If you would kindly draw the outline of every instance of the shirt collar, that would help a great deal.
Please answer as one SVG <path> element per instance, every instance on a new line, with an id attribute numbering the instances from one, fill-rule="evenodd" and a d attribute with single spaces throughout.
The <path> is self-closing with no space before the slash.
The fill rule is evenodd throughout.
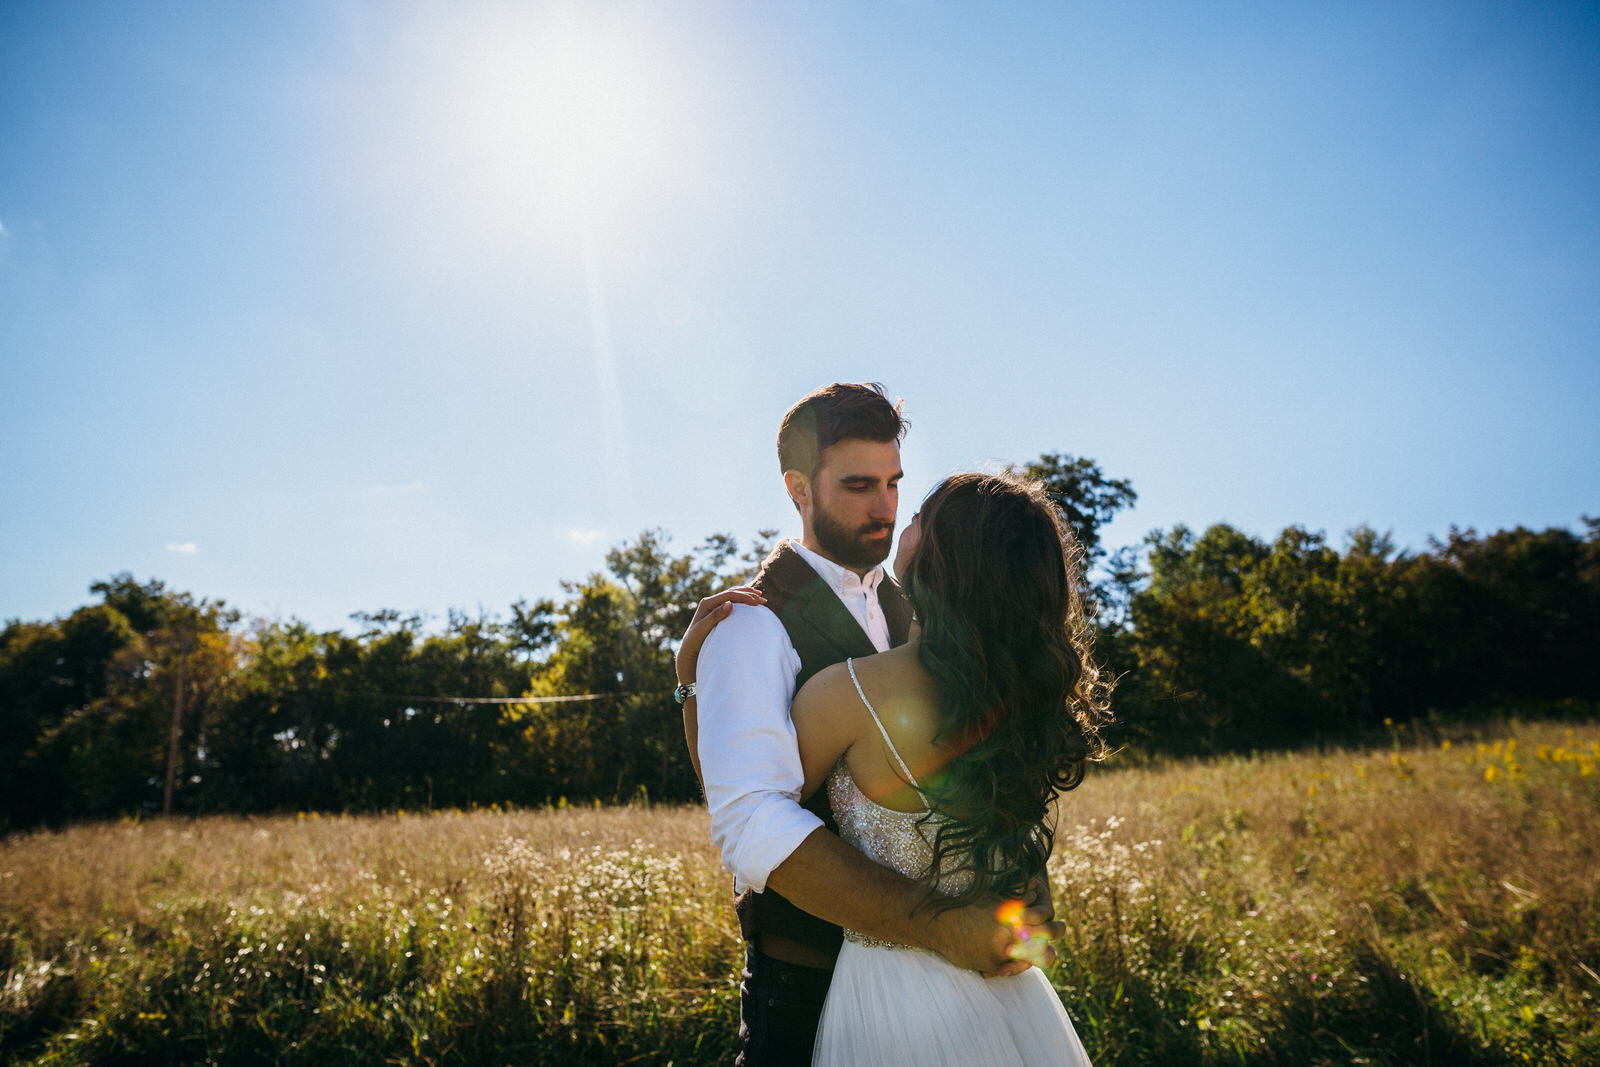
<path id="1" fill-rule="evenodd" d="M 881 564 L 875 567 L 862 578 L 854 571 L 824 557 L 807 547 L 797 540 L 791 540 L 790 544 L 819 574 L 841 598 L 848 593 L 865 591 L 871 593 L 876 591 L 884 575 Z"/>

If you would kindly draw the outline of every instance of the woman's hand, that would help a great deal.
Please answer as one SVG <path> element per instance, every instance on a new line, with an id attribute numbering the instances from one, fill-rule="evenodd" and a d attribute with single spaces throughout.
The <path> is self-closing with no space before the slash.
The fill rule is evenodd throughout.
<path id="1" fill-rule="evenodd" d="M 676 655 L 676 669 L 678 681 L 682 684 L 695 682 L 698 656 L 704 641 L 713 629 L 730 614 L 733 603 L 743 603 L 756 606 L 766 604 L 765 598 L 752 587 L 740 586 L 727 589 L 699 601 L 694 616 L 682 639 Z"/>

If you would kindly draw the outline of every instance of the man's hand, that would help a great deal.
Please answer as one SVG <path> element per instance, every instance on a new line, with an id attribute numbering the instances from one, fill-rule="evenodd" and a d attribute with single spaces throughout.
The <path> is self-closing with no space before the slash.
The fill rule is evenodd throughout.
<path id="1" fill-rule="evenodd" d="M 1029 911 L 1039 916 L 1038 922 L 1048 922 L 1054 919 L 1053 896 L 1047 873 L 1042 871 L 1030 882 L 1022 902 Z"/>
<path id="2" fill-rule="evenodd" d="M 1025 908 L 1021 902 L 999 900 L 941 911 L 927 905 L 927 886 L 880 866 L 820 826 L 770 874 L 767 884 L 802 909 L 824 920 L 877 937 L 933 950 L 957 966 L 993 977 L 1019 974 L 1032 965 L 1048 965 L 1056 956 L 1048 942 L 1065 934 L 1065 923 L 1052 922 L 1046 886 L 1042 908 Z"/>
<path id="3" fill-rule="evenodd" d="M 1002 904 L 997 914 L 1001 921 L 1012 928 L 1017 942 L 1010 948 L 1013 956 L 1042 967 L 1046 966 L 1056 958 L 1056 952 L 1050 941 L 1060 938 L 1064 933 L 1064 922 L 1054 922 L 1053 896 L 1047 872 L 1041 870 L 1029 884 L 1022 901 L 1013 901 Z"/>
<path id="4" fill-rule="evenodd" d="M 1065 933 L 1064 923 L 1050 921 L 1051 912 L 1025 908 L 1013 901 L 992 906 L 975 904 L 942 913 L 932 921 L 932 948 L 958 967 L 979 972 L 986 977 L 1000 977 L 1020 974 L 1034 964 L 1045 966 L 1054 960 L 1055 952 L 1048 942 Z"/>

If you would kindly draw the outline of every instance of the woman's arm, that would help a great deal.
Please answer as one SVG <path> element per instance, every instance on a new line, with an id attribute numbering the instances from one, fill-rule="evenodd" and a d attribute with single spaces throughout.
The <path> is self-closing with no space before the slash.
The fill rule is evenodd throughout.
<path id="1" fill-rule="evenodd" d="M 845 664 L 841 663 L 824 669 L 807 682 L 796 695 L 791 709 L 805 780 L 801 799 L 807 799 L 822 786 L 838 761 L 860 738 L 865 715 Z"/>
<path id="2" fill-rule="evenodd" d="M 730 613 L 734 602 L 756 605 L 765 604 L 765 599 L 752 587 L 732 587 L 700 601 L 676 654 L 676 673 L 680 685 L 692 686 L 696 681 L 698 656 L 706 637 Z M 692 692 L 682 701 L 683 723 L 690 760 L 704 796 L 704 782 L 698 752 L 698 723 L 696 699 Z"/>

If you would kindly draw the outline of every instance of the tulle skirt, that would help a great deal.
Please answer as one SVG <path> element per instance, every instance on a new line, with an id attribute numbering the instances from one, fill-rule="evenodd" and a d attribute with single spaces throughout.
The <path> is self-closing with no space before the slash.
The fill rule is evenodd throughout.
<path id="1" fill-rule="evenodd" d="M 875 1066 L 898 1063 L 960 1067 L 1086 1067 L 1090 1062 L 1053 987 L 1037 967 L 1013 977 L 988 979 L 958 968 L 931 952 L 869 946 L 847 939 L 840 953 L 823 1011 L 813 1061 L 814 1067 Z"/>

